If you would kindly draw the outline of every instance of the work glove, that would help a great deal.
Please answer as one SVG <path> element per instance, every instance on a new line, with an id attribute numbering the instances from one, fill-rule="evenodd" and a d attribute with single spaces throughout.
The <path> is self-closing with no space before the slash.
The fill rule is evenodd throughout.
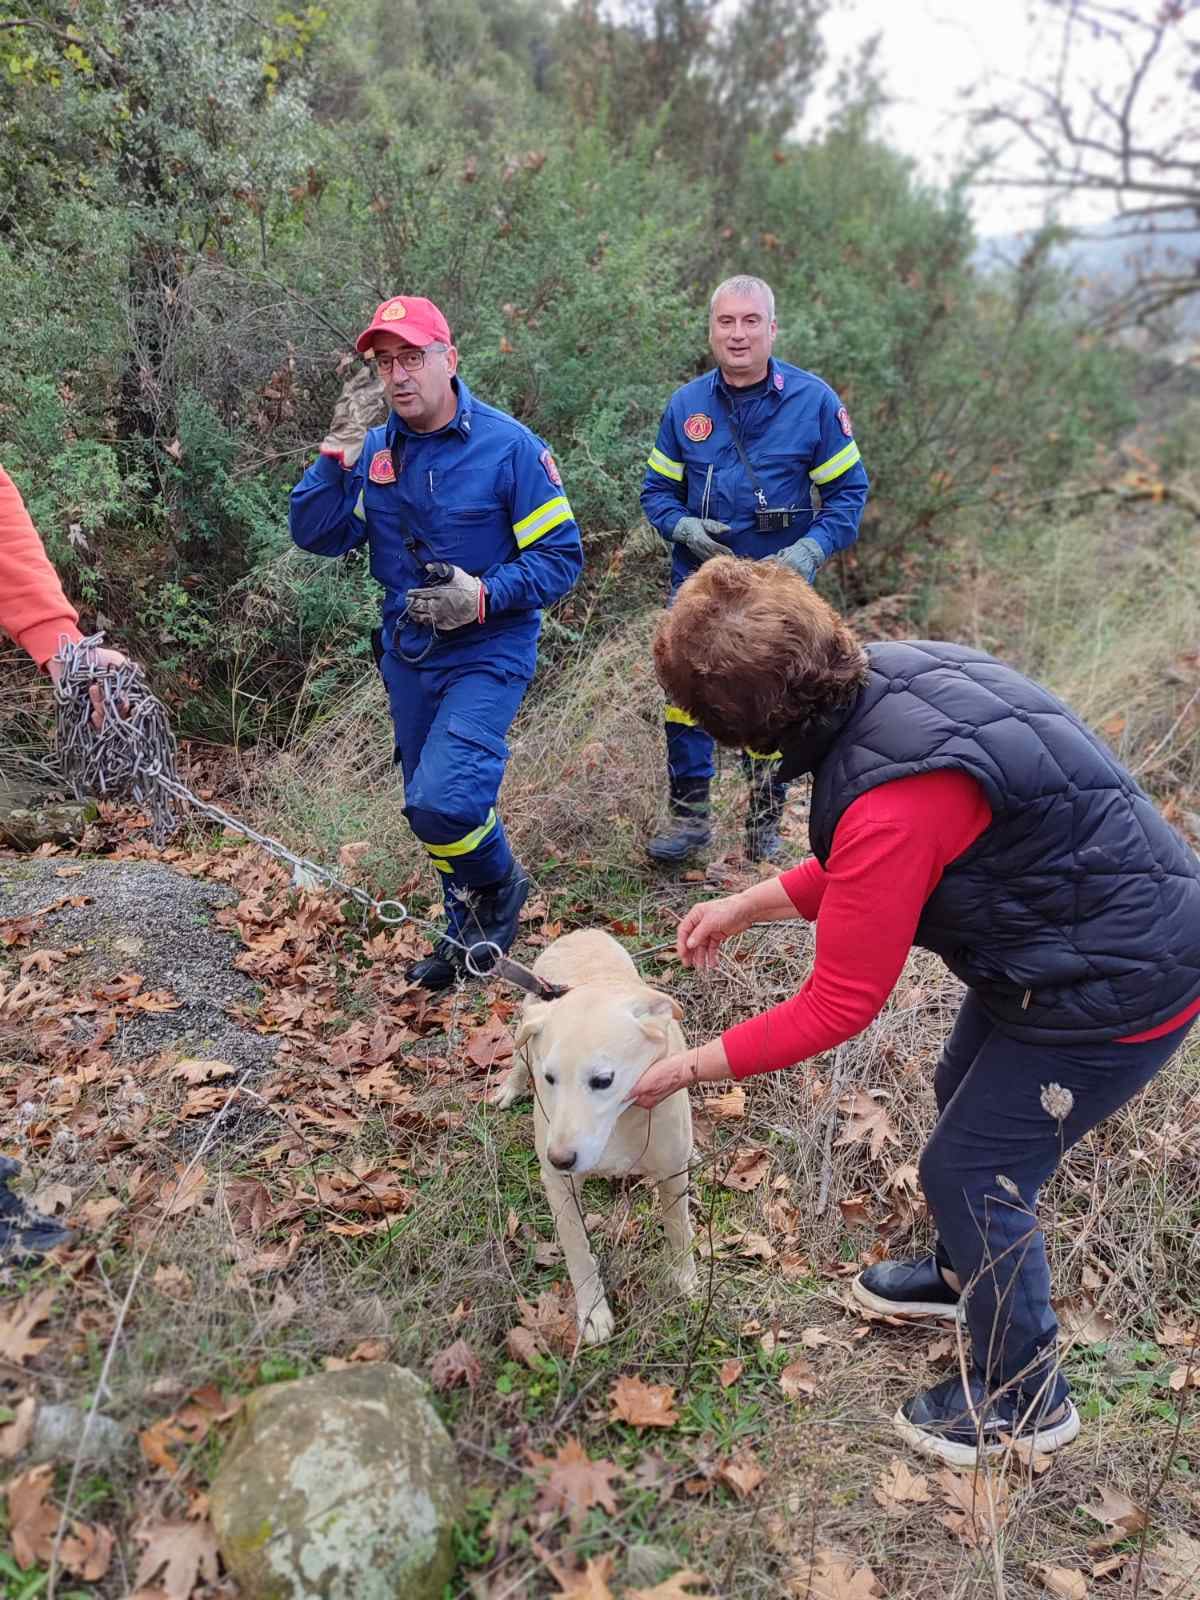
<path id="1" fill-rule="evenodd" d="M 382 382 L 369 368 L 363 367 L 348 379 L 335 406 L 329 431 L 320 446 L 320 454 L 335 457 L 347 470 L 355 465 L 361 452 L 366 431 L 386 419 L 387 409 Z"/>
<path id="2" fill-rule="evenodd" d="M 774 559 L 781 562 L 800 575 L 811 584 L 820 568 L 826 560 L 826 554 L 819 542 L 810 537 L 805 537 L 775 554 Z"/>
<path id="3" fill-rule="evenodd" d="M 702 563 L 713 557 L 730 553 L 728 549 L 716 541 L 732 532 L 730 526 L 711 518 L 704 518 L 687 515 L 679 519 L 671 535 L 672 541 L 683 546 L 693 558 Z"/>
<path id="4" fill-rule="evenodd" d="M 450 630 L 485 620 L 486 591 L 480 579 L 454 566 L 449 579 L 435 586 L 413 589 L 408 594 L 408 615 L 415 622 L 442 630 Z"/>

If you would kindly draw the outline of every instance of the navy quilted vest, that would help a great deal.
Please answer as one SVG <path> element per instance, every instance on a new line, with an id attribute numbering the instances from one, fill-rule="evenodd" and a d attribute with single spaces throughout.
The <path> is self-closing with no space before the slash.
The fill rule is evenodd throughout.
<path id="1" fill-rule="evenodd" d="M 809 834 L 815 855 L 826 862 L 840 816 L 855 799 L 880 783 L 945 768 L 966 771 L 983 786 L 994 820 L 970 849 L 950 865 L 923 910 L 915 942 L 935 952 L 975 992 L 995 1022 L 1014 1038 L 1061 1044 L 1095 1042 L 1142 1032 L 1170 1019 L 1200 994 L 1200 861 L 1103 743 L 1047 690 L 985 653 L 947 643 L 916 641 L 869 645 L 870 676 L 855 703 L 817 735 L 800 729 L 784 737 L 782 773 L 814 772 Z"/>

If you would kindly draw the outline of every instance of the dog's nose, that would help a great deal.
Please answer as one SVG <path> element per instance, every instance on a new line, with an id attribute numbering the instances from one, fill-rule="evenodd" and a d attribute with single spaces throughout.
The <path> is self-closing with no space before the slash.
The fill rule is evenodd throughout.
<path id="1" fill-rule="evenodd" d="M 575 1165 L 577 1161 L 577 1151 L 571 1151 L 564 1154 L 550 1151 L 549 1155 L 552 1165 L 560 1171 L 570 1171 Z"/>

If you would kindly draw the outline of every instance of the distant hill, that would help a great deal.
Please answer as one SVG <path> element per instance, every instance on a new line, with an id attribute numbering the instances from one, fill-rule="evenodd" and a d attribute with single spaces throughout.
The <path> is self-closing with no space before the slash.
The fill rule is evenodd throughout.
<path id="1" fill-rule="evenodd" d="M 1072 230 L 1073 238 L 1051 251 L 1051 263 L 1077 280 L 1084 303 L 1098 310 L 1129 290 L 1139 278 L 1153 274 L 1196 275 L 1199 291 L 1176 305 L 1157 331 L 1175 360 L 1196 359 L 1200 354 L 1200 226 L 1193 211 L 1184 210 L 1159 217 L 1157 233 L 1130 238 L 1131 224 L 1120 219 Z M 982 238 L 975 254 L 976 265 L 983 271 L 1002 266 L 1015 266 L 1034 236 L 1031 231 Z"/>

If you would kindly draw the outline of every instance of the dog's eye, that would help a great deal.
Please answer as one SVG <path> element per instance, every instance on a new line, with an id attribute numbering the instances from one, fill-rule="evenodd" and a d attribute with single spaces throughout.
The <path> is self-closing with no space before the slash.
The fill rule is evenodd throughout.
<path id="1" fill-rule="evenodd" d="M 550 1086 L 554 1086 L 556 1082 L 556 1079 L 553 1074 L 546 1072 L 544 1075 L 544 1082 Z"/>
<path id="2" fill-rule="evenodd" d="M 614 1080 L 614 1074 L 608 1074 L 604 1075 L 593 1075 L 589 1080 L 589 1087 L 595 1091 L 600 1091 L 608 1089 L 612 1084 Z"/>

